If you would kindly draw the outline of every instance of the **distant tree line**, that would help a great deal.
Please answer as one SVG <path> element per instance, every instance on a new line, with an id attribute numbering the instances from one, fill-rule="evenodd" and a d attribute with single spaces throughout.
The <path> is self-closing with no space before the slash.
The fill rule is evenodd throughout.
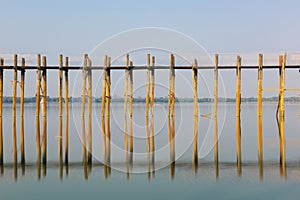
<path id="1" fill-rule="evenodd" d="M 284 102 L 289 102 L 291 103 L 296 102 L 300 102 L 300 97 L 286 97 Z M 222 97 L 217 99 L 220 102 L 229 103 L 233 103 L 235 102 L 235 98 L 224 98 Z M 263 102 L 276 102 L 278 101 L 278 97 L 274 96 L 275 97 L 266 97 L 262 98 Z M 246 102 L 250 103 L 253 102 L 257 102 L 257 98 L 255 97 L 248 97 L 240 99 L 242 102 Z M 167 103 L 169 98 L 165 97 L 159 97 L 154 99 L 155 102 L 162 103 Z M 214 99 L 212 98 L 199 98 L 198 101 L 200 103 L 210 103 L 214 101 Z M 176 103 L 177 102 L 193 102 L 193 98 L 175 98 Z M 35 103 L 36 101 L 36 97 L 28 97 L 24 98 L 24 103 Z M 59 101 L 57 97 L 53 97 L 47 96 L 47 102 L 51 103 L 55 103 Z M 69 97 L 69 101 L 70 103 L 75 102 L 81 102 L 81 97 Z M 133 98 L 133 103 L 145 103 L 145 98 Z M 12 103 L 12 97 L 3 97 L 3 103 Z M 124 102 L 124 98 L 112 98 L 111 101 L 114 102 Z M 93 97 L 93 102 L 101 102 L 103 98 L 99 98 Z M 17 103 L 21 102 L 19 97 L 17 97 L 17 98 Z M 64 103 L 64 99 L 63 97 L 63 101 Z"/>

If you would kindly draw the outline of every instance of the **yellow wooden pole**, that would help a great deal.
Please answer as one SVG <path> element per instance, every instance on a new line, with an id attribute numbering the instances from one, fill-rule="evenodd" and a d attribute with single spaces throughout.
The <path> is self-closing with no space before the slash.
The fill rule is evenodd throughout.
<path id="1" fill-rule="evenodd" d="M 69 150 L 69 77 L 68 72 L 69 60 L 67 56 L 65 59 L 65 72 L 64 70 L 65 76 L 65 119 L 66 117 L 65 122 L 65 162 L 66 166 L 68 166 L 69 156 L 68 154 Z"/>
<path id="2" fill-rule="evenodd" d="M 127 115 L 128 99 L 128 86 L 129 70 L 129 54 L 127 54 L 126 57 L 126 63 L 125 78 L 125 82 L 124 99 L 124 137 L 125 151 L 128 152 L 128 137 L 127 120 Z"/>
<path id="3" fill-rule="evenodd" d="M 241 97 L 241 91 L 240 93 L 241 85 L 241 57 L 239 56 L 237 56 L 237 60 L 236 79 L 236 139 L 237 157 L 237 162 L 239 175 L 240 175 L 241 169 L 241 134 L 240 119 L 240 115 Z"/>
<path id="4" fill-rule="evenodd" d="M 88 56 L 86 53 L 84 56 L 84 61 L 82 75 L 82 154 L 84 167 L 86 164 L 86 144 L 85 127 L 85 108 L 86 90 L 86 74 L 87 62 Z"/>
<path id="5" fill-rule="evenodd" d="M 192 68 L 193 88 L 194 98 L 194 145 L 192 161 L 193 165 L 195 168 L 196 171 L 198 167 L 198 148 L 197 144 L 198 136 L 198 96 L 197 89 L 198 71 L 197 61 L 195 58 Z"/>
<path id="6" fill-rule="evenodd" d="M 147 152 L 150 152 L 150 143 L 149 126 L 149 105 L 150 89 L 150 69 L 151 55 L 149 54 L 147 54 L 147 80 L 146 97 L 146 105 L 145 109 L 146 119 L 146 129 L 147 145 Z"/>
<path id="7" fill-rule="evenodd" d="M 110 148 L 111 143 L 110 143 L 111 138 L 110 131 L 110 105 L 111 93 L 110 95 L 111 82 L 110 73 L 111 59 L 109 56 L 107 59 L 106 77 L 106 99 L 107 97 L 106 104 L 106 129 L 107 145 L 106 143 L 107 151 L 107 159 L 106 161 L 108 165 L 107 172 L 109 176 L 111 172 L 110 163 L 110 154 L 111 146 Z"/>
<path id="8" fill-rule="evenodd" d="M 90 59 L 88 58 L 88 93 L 88 164 L 91 165 L 92 163 L 92 68 L 92 63 Z"/>
<path id="9" fill-rule="evenodd" d="M 59 123 L 58 140 L 58 155 L 60 167 L 62 164 L 62 158 L 63 154 L 62 149 L 62 131 L 63 127 L 62 118 L 63 111 L 62 98 L 62 93 L 63 75 L 63 56 L 61 53 L 59 56 L 59 63 L 58 80 L 58 93 L 59 111 Z"/>
<path id="10" fill-rule="evenodd" d="M 151 115 L 151 135 L 152 149 L 153 155 L 155 150 L 155 149 L 154 126 L 154 99 L 155 79 L 154 69 L 155 65 L 155 58 L 156 57 L 152 56 L 152 60 L 151 75 L 151 90 L 150 97 L 151 95 L 150 99 Z"/>
<path id="11" fill-rule="evenodd" d="M 263 159 L 263 146 L 262 129 L 262 88 L 263 70 L 263 55 L 259 53 L 258 73 L 258 112 L 257 110 L 258 114 L 258 159 L 259 163 L 262 163 Z"/>
<path id="12" fill-rule="evenodd" d="M 17 64 L 18 60 L 17 61 L 17 56 L 15 53 L 14 58 L 14 71 L 13 88 L 13 92 L 12 96 L 13 98 L 12 113 L 12 143 L 13 147 L 14 163 L 15 165 L 17 162 L 17 145 L 16 128 L 16 108 L 17 84 L 17 68 L 18 68 Z"/>
<path id="13" fill-rule="evenodd" d="M 284 175 L 285 173 L 285 168 L 286 170 L 285 161 L 285 143 L 284 124 L 284 97 L 285 79 L 285 72 L 286 58 L 286 54 L 284 54 L 280 59 L 281 63 L 280 74 L 280 98 L 279 103 L 280 101 L 279 108 L 279 115 L 280 133 L 280 162 Z"/>
<path id="14" fill-rule="evenodd" d="M 174 121 L 175 123 L 174 117 L 175 119 L 175 115 L 174 111 L 175 113 L 174 107 L 175 109 L 175 72 L 174 68 L 175 64 L 175 57 L 172 53 L 172 68 L 171 66 L 172 79 L 171 84 L 172 82 L 171 89 L 171 99 L 172 115 L 172 140 L 174 140 L 175 134 L 175 126 Z"/>
<path id="15" fill-rule="evenodd" d="M 105 113 L 106 95 L 106 80 L 107 62 L 107 55 L 105 55 L 104 58 L 104 66 L 102 80 L 102 94 L 101 111 L 102 130 L 103 150 L 103 155 L 104 173 L 104 177 L 107 178 L 107 168 L 106 164 L 107 156 L 106 147 L 106 143 L 107 137 L 106 139 L 105 121 Z"/>
<path id="16" fill-rule="evenodd" d="M 21 150 L 21 162 L 22 166 L 25 166 L 25 145 L 24 128 L 24 101 L 25 83 L 25 60 L 26 59 L 22 58 L 21 79 L 20 86 L 21 87 L 20 96 L 20 132 Z"/>
<path id="17" fill-rule="evenodd" d="M 36 147 L 37 161 L 39 166 L 40 166 L 41 156 L 40 133 L 40 97 L 41 78 L 41 57 L 39 53 L 37 56 L 37 73 L 36 90 Z"/>
<path id="18" fill-rule="evenodd" d="M 130 69 L 129 73 L 130 85 L 130 92 L 129 105 L 130 103 L 129 107 L 130 123 L 130 152 L 132 156 L 133 150 L 133 124 L 132 120 L 133 114 L 133 73 L 132 66 L 133 68 L 133 63 L 134 62 L 130 61 Z M 131 159 L 132 161 L 132 157 L 131 155 Z"/>
<path id="19" fill-rule="evenodd" d="M 3 167 L 3 126 L 2 117 L 3 105 L 2 107 L 3 99 L 3 73 L 4 59 L 2 58 L 0 58 L 0 161 L 1 173 L 2 175 Z"/>
<path id="20" fill-rule="evenodd" d="M 214 157 L 216 165 L 216 171 L 218 174 L 218 167 L 217 169 L 219 159 L 218 152 L 218 127 L 217 123 L 218 103 L 218 71 L 219 57 L 217 53 L 215 56 L 214 79 Z"/>
<path id="21" fill-rule="evenodd" d="M 42 148 L 42 155 L 43 165 L 46 166 L 47 160 L 47 71 L 46 69 L 47 65 L 46 58 L 44 55 L 42 58 L 43 69 L 42 72 L 42 96 L 43 100 L 42 109 L 43 129 L 43 133 Z"/>

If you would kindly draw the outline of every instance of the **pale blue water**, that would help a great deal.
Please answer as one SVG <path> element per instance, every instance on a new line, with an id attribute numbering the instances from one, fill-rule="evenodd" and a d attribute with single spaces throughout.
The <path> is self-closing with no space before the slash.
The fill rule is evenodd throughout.
<path id="1" fill-rule="evenodd" d="M 197 174 L 191 165 L 192 151 L 193 125 L 193 104 L 177 104 L 175 110 L 176 141 L 175 146 L 176 162 L 174 174 L 168 165 L 170 158 L 168 140 L 168 129 L 166 121 L 166 104 L 157 104 L 155 108 L 155 146 L 157 151 L 155 155 L 155 175 L 148 178 L 148 167 L 145 136 L 145 109 L 143 104 L 134 104 L 133 117 L 134 150 L 132 171 L 127 178 L 123 137 L 123 104 L 112 104 L 113 117 L 111 129 L 112 137 L 112 149 L 111 156 L 112 168 L 110 176 L 105 178 L 104 167 L 101 163 L 103 160 L 100 115 L 100 106 L 93 106 L 93 165 L 92 170 L 86 177 L 81 162 L 81 128 L 80 115 L 81 109 L 79 104 L 73 104 L 71 108 L 70 121 L 70 163 L 68 177 L 64 167 L 62 176 L 60 179 L 60 169 L 57 162 L 58 109 L 56 105 L 49 105 L 48 114 L 48 162 L 46 177 L 43 176 L 43 167 L 41 171 L 41 179 L 38 180 L 38 170 L 35 164 L 35 105 L 26 105 L 25 112 L 26 158 L 27 164 L 24 177 L 20 166 L 16 178 L 12 164 L 11 137 L 11 106 L 5 103 L 3 112 L 4 120 L 4 143 L 5 163 L 4 172 L 0 178 L 0 187 L 1 199 L 60 199 L 65 198 L 72 199 L 95 198 L 120 199 L 229 199 L 299 199 L 300 173 L 300 134 L 299 105 L 295 104 L 286 105 L 285 129 L 287 165 L 286 176 L 281 176 L 279 162 L 279 148 L 278 129 L 275 116 L 276 104 L 264 104 L 263 113 L 264 164 L 262 177 L 260 177 L 257 162 L 257 131 L 256 104 L 243 104 L 241 116 L 242 144 L 242 172 L 239 178 L 236 165 L 235 128 L 235 104 L 220 104 L 218 125 L 219 129 L 219 175 L 217 179 L 213 156 L 213 120 L 206 118 L 199 118 L 198 140 L 199 154 L 199 164 Z M 210 104 L 200 104 L 200 114 L 210 113 L 212 108 Z"/>

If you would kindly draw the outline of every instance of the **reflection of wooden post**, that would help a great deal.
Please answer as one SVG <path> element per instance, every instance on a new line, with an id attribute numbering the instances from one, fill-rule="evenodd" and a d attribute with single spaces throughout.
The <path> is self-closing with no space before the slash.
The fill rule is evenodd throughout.
<path id="1" fill-rule="evenodd" d="M 151 115 L 151 133 L 152 149 L 153 154 L 155 150 L 154 130 L 154 96 L 155 76 L 154 72 L 155 62 L 155 58 L 156 57 L 152 56 L 152 60 L 151 75 L 151 90 L 150 97 L 151 95 L 150 99 Z"/>
<path id="2" fill-rule="evenodd" d="M 47 68 L 46 58 L 44 55 L 42 58 L 43 67 L 42 74 L 42 96 L 43 100 L 42 109 L 43 127 L 43 133 L 42 150 L 42 155 L 43 165 L 46 165 L 47 159 L 47 71 L 46 66 Z"/>
<path id="3" fill-rule="evenodd" d="M 198 149 L 197 145 L 198 135 L 198 103 L 197 86 L 197 82 L 198 78 L 197 71 L 198 73 L 197 65 L 197 61 L 195 58 L 192 68 L 193 88 L 194 98 L 194 142 L 193 157 L 192 161 L 193 165 L 195 168 L 195 170 L 197 170 L 198 160 Z"/>
<path id="4" fill-rule="evenodd" d="M 4 59 L 0 58 L 0 162 L 1 172 L 2 174 L 3 164 L 3 137 L 2 116 L 3 106 L 2 108 L 3 98 L 3 73 Z"/>
<path id="5" fill-rule="evenodd" d="M 260 164 L 263 160 L 263 156 L 262 136 L 262 86 L 263 64 L 263 55 L 259 53 L 258 73 L 258 159 Z"/>
<path id="6" fill-rule="evenodd" d="M 151 57 L 150 54 L 147 54 L 147 81 L 146 98 L 146 109 L 145 107 L 146 113 L 146 129 L 147 145 L 147 152 L 150 152 L 150 143 L 149 128 L 148 130 L 149 126 L 148 127 L 149 123 L 149 105 L 150 89 L 150 61 Z"/>
<path id="7" fill-rule="evenodd" d="M 214 77 L 214 155 L 215 163 L 218 164 L 219 157 L 218 154 L 218 130 L 217 121 L 218 97 L 218 64 L 219 60 L 218 55 L 217 53 L 215 56 L 215 60 Z M 217 166 L 216 168 L 216 172 L 218 172 Z"/>
<path id="8" fill-rule="evenodd" d="M 132 112 L 133 108 L 132 106 L 133 102 L 133 69 L 132 71 L 133 64 L 131 60 L 130 63 L 130 69 L 129 73 L 130 85 L 130 92 L 129 105 L 130 103 L 129 107 L 130 123 L 130 152 L 131 154 L 129 155 L 132 155 L 133 149 L 133 124 L 132 119 L 133 115 L 132 117 L 133 111 Z M 132 156 L 131 157 L 132 159 Z"/>
<path id="9" fill-rule="evenodd" d="M 36 91 L 36 146 L 37 160 L 39 167 L 40 165 L 41 155 L 40 138 L 40 118 L 39 120 L 40 114 L 40 96 L 41 78 L 41 57 L 39 53 L 37 56 L 37 74 Z"/>
<path id="10" fill-rule="evenodd" d="M 68 74 L 68 57 L 66 57 L 65 60 L 65 94 L 65 118 L 66 116 L 65 123 L 65 163 L 67 167 L 68 165 L 68 153 L 69 147 L 68 149 L 69 143 L 69 86 L 68 79 L 69 81 Z"/>
<path id="11" fill-rule="evenodd" d="M 16 105 L 17 87 L 17 56 L 15 53 L 14 58 L 14 71 L 13 88 L 13 92 L 12 96 L 13 100 L 12 104 L 12 142 L 13 148 L 14 162 L 16 165 L 17 161 L 17 145 L 16 128 Z"/>
<path id="12" fill-rule="evenodd" d="M 125 151 L 128 152 L 128 137 L 127 120 L 127 115 L 128 99 L 128 86 L 129 70 L 129 54 L 127 54 L 126 57 L 126 62 L 125 79 L 125 83 L 124 100 L 124 137 Z"/>
<path id="13" fill-rule="evenodd" d="M 237 156 L 237 160 L 238 168 L 240 171 L 241 165 L 241 137 L 240 120 L 240 114 L 241 96 L 241 91 L 240 93 L 241 85 L 241 57 L 239 56 L 237 56 L 237 60 L 236 79 L 236 140 Z"/>
<path id="14" fill-rule="evenodd" d="M 24 100 L 25 82 L 25 60 L 26 59 L 22 58 L 21 79 L 20 86 L 21 87 L 20 96 L 20 132 L 21 150 L 21 163 L 23 167 L 25 164 L 25 148 L 24 125 Z"/>
<path id="15" fill-rule="evenodd" d="M 84 61 L 82 75 L 82 151 L 83 161 L 84 167 L 86 164 L 86 144 L 85 127 L 85 107 L 86 89 L 86 74 L 87 62 L 88 56 L 86 53 L 84 56 Z"/>
<path id="16" fill-rule="evenodd" d="M 91 66 L 92 68 L 92 63 L 90 59 L 88 59 L 88 94 L 88 164 L 91 165 L 92 163 L 92 71 Z"/>
<path id="17" fill-rule="evenodd" d="M 62 118 L 63 110 L 62 112 L 63 107 L 62 102 L 62 93 L 63 75 L 62 69 L 63 65 L 63 55 L 59 55 L 59 64 L 58 81 L 58 93 L 59 111 L 59 123 L 58 140 L 58 154 L 60 167 L 62 164 L 62 129 L 63 129 Z"/>

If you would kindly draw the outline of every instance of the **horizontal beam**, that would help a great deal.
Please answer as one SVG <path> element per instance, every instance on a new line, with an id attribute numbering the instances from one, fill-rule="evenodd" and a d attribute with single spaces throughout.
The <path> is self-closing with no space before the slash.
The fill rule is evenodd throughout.
<path id="1" fill-rule="evenodd" d="M 18 71 L 19 70 L 35 70 L 39 68 L 36 66 L 25 66 L 24 68 L 21 66 L 17 66 Z M 81 70 L 84 68 L 81 66 L 70 66 L 66 67 L 62 67 L 63 70 Z M 113 70 L 125 70 L 128 68 L 125 66 L 112 66 L 108 69 Z M 129 69 L 138 70 L 144 70 L 149 68 L 146 66 L 131 66 L 133 67 L 129 67 Z M 282 66 L 270 65 L 266 65 L 268 66 L 263 66 L 263 69 L 278 69 Z M 215 66 L 198 66 L 197 68 L 198 70 L 211 69 L 215 69 Z M 60 66 L 48 66 L 46 67 L 41 67 L 40 69 L 58 70 Z M 238 67 L 227 65 L 229 66 L 223 65 L 225 66 L 218 66 L 218 69 L 235 69 Z M 288 69 L 300 69 L 300 65 L 286 65 L 285 68 Z M 168 66 L 156 66 L 152 67 L 151 65 L 151 69 L 170 69 L 170 67 Z M 174 66 L 174 69 L 192 69 L 192 66 Z M 250 66 L 241 66 L 241 69 L 258 69 L 258 66 L 252 66 L 248 65 Z M 92 65 L 91 70 L 102 70 L 105 68 L 102 66 L 93 66 Z M 14 66 L 10 65 L 8 66 L 3 66 L 0 68 L 5 69 L 14 69 Z"/>

